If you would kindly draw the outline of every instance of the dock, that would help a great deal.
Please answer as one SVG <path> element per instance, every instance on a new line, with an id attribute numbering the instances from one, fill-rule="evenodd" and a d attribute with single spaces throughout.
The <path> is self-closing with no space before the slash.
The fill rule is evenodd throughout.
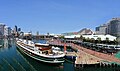
<path id="1" fill-rule="evenodd" d="M 81 50 L 91 55 L 99 58 L 105 61 L 111 62 L 115 62 L 120 63 L 120 59 L 119 59 L 115 57 L 114 56 L 114 55 L 105 54 L 103 53 L 92 50 L 85 48 L 81 46 L 79 46 L 75 44 L 71 43 L 71 46 L 74 47 L 78 48 L 78 50 Z"/>
<path id="2" fill-rule="evenodd" d="M 80 51 L 76 53 L 78 54 L 76 59 L 75 64 L 96 64 L 101 63 L 99 62 L 103 60 L 99 58 L 89 54 L 85 52 L 80 50 Z"/>
<path id="3" fill-rule="evenodd" d="M 115 57 L 114 56 L 114 55 L 105 54 L 103 53 L 88 49 L 73 43 L 67 43 L 63 43 L 57 40 L 53 41 L 48 43 L 51 43 L 49 44 L 60 46 L 64 46 L 64 44 L 66 44 L 66 46 L 70 46 L 72 49 L 76 49 L 78 52 L 74 54 L 77 56 L 76 58 L 75 65 L 79 65 L 77 64 L 82 65 L 80 64 L 84 65 L 82 64 L 89 64 L 87 65 L 92 64 L 104 64 L 104 60 L 105 61 L 108 63 L 113 63 L 113 62 L 118 64 L 119 66 L 120 64 L 120 59 L 119 59 Z M 72 57 L 73 54 L 69 54 L 71 53 L 67 54 L 67 55 L 71 55 Z"/>

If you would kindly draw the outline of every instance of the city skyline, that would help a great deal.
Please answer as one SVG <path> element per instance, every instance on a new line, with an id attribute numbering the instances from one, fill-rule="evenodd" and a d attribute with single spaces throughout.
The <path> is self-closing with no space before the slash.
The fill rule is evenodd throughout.
<path id="1" fill-rule="evenodd" d="M 35 34 L 38 30 L 40 34 L 51 33 L 57 33 L 55 34 L 61 33 L 78 31 L 82 29 L 83 28 L 89 28 L 93 30 L 95 30 L 95 27 L 101 24 L 105 24 L 106 22 L 112 18 L 117 17 L 119 17 L 120 15 L 119 7 L 120 7 L 119 3 L 120 1 L 116 0 L 117 1 L 107 0 L 103 1 L 99 0 L 74 0 L 76 1 L 68 0 L 47 0 L 35 0 L 37 1 L 28 0 L 24 1 L 24 0 L 19 1 L 11 0 L 13 1 L 5 0 L 1 0 L 0 3 L 0 10 L 1 8 L 0 15 L 0 22 L 5 24 L 13 28 L 16 25 L 20 27 L 23 31 L 27 32 L 31 31 Z"/>

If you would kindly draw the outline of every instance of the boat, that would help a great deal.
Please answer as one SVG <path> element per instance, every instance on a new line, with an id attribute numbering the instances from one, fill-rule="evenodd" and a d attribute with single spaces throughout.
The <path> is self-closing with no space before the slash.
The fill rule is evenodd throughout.
<path id="1" fill-rule="evenodd" d="M 66 60 L 64 59 L 65 53 L 63 51 L 59 50 L 58 46 L 57 48 L 55 47 L 49 46 L 49 44 L 35 43 L 32 41 L 31 40 L 17 39 L 16 41 L 16 45 L 17 45 L 19 50 L 23 52 L 23 53 L 36 60 L 47 63 L 50 63 L 55 64 L 62 63 Z"/>

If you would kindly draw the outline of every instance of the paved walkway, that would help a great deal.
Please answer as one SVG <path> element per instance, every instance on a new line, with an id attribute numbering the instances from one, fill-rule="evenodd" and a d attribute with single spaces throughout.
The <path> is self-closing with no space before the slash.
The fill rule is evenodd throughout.
<path id="1" fill-rule="evenodd" d="M 120 63 L 120 59 L 114 57 L 114 55 L 110 55 L 102 53 L 88 49 L 81 46 L 79 46 L 75 44 L 71 43 L 72 47 L 74 47 L 78 48 L 78 49 L 83 51 L 89 54 L 93 55 L 106 61 L 113 62 L 115 62 Z"/>
<path id="2" fill-rule="evenodd" d="M 88 54 L 92 55 L 101 59 L 105 61 L 114 62 L 120 63 L 120 59 L 114 57 L 114 55 L 110 55 L 102 53 L 88 49 L 78 45 L 71 43 L 66 43 L 67 46 L 72 46 L 72 48 L 77 49 L 81 51 L 86 52 Z M 52 41 L 48 42 L 51 44 L 60 45 L 64 45 L 64 43 L 62 43 L 58 40 L 53 40 L 55 41 L 50 42 Z M 79 53 L 80 57 L 82 54 L 83 53 Z"/>
<path id="3" fill-rule="evenodd" d="M 89 54 L 81 50 L 78 52 L 76 53 L 78 54 L 76 59 L 75 64 L 96 64 L 101 63 L 99 62 L 103 60 L 99 58 Z"/>

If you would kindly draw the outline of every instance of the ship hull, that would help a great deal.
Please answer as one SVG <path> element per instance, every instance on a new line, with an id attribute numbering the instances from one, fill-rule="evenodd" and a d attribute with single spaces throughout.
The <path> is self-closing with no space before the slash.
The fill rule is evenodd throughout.
<path id="1" fill-rule="evenodd" d="M 65 57 L 60 57 L 50 58 L 41 56 L 33 53 L 28 50 L 24 49 L 24 46 L 21 45 L 17 43 L 17 48 L 22 52 L 28 56 L 36 60 L 47 63 L 54 63 L 52 64 L 63 63 L 65 61 L 64 58 Z"/>

